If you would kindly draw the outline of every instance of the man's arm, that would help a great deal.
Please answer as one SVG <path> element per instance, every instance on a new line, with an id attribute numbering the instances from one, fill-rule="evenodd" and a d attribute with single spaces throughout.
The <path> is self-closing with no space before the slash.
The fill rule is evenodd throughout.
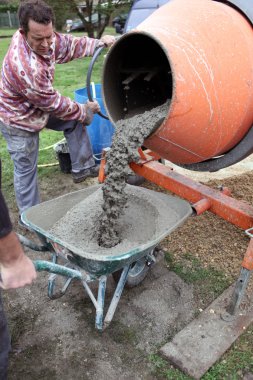
<path id="1" fill-rule="evenodd" d="M 99 39 L 91 38 L 86 36 L 80 37 L 76 37 L 70 34 L 63 34 L 55 32 L 55 53 L 56 63 L 61 63 L 59 64 L 65 63 L 78 58 L 89 57 L 93 56 L 97 47 L 102 46 L 109 47 L 113 45 L 116 40 L 115 36 L 105 35 Z"/>
<path id="2" fill-rule="evenodd" d="M 36 277 L 36 272 L 33 264 L 31 260 L 25 255 L 21 245 L 16 234 L 12 231 L 12 227 L 9 216 L 8 210 L 6 205 L 2 194 L 0 189 L 0 272 L 1 276 L 0 287 L 4 289 L 16 288 L 24 286 L 31 283 Z"/>

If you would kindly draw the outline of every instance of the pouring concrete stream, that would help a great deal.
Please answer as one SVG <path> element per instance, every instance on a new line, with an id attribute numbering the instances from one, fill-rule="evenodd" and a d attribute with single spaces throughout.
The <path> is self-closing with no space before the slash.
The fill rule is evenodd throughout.
<path id="1" fill-rule="evenodd" d="M 129 172 L 129 168 L 128 164 L 133 161 L 138 162 L 138 156 L 137 150 L 142 144 L 145 138 L 150 135 L 159 122 L 167 115 L 168 102 L 162 105 L 144 113 L 135 115 L 130 118 L 122 120 L 116 123 L 115 133 L 111 149 L 106 155 L 107 167 L 107 176 L 102 189 L 94 193 L 72 209 L 54 225 L 50 232 L 54 235 L 67 241 L 71 241 L 79 246 L 85 247 L 85 251 L 95 247 L 99 252 L 103 252 L 103 247 L 107 248 L 111 248 L 116 246 L 120 243 L 127 246 L 120 248 L 124 250 L 132 245 L 141 244 L 150 239 L 155 233 L 157 227 L 154 219 L 157 209 L 152 205 L 153 199 L 149 198 L 147 191 L 144 193 L 131 190 L 125 191 L 126 183 L 126 179 Z M 98 244 L 94 244 L 97 240 Z"/>

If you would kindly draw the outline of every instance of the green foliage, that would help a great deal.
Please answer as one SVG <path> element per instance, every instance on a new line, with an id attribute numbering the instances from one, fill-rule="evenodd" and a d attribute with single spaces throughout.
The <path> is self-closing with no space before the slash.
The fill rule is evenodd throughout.
<path id="1" fill-rule="evenodd" d="M 75 1 L 55 0 L 47 0 L 47 2 L 53 9 L 55 14 L 56 20 L 56 25 L 55 23 L 56 30 L 60 30 L 59 31 L 63 30 L 64 24 L 65 26 L 66 19 L 70 19 L 78 17 L 77 16 L 76 10 L 73 6 L 73 2 Z"/>
<path id="2" fill-rule="evenodd" d="M 105 29 L 109 24 L 112 17 L 114 17 L 115 11 L 121 9 L 125 12 L 129 10 L 132 0 L 117 0 L 116 2 L 111 0 L 105 1 L 98 0 L 98 3 L 91 0 L 88 2 L 83 2 L 82 5 L 86 4 L 86 7 L 82 7 L 82 10 L 80 10 L 80 3 L 76 0 L 70 0 L 66 2 L 65 0 L 49 0 L 47 1 L 54 10 L 56 18 L 56 30 L 63 30 L 65 23 L 67 19 L 81 19 L 85 26 L 85 30 L 90 37 L 100 38 L 103 33 Z M 87 22 L 87 18 L 91 20 L 93 13 L 97 13 L 101 16 L 97 24 Z"/>
<path id="3" fill-rule="evenodd" d="M 8 11 L 12 12 L 16 12 L 18 9 L 18 5 L 16 4 L 0 4 L 0 13 L 6 13 Z"/>
<path id="4" fill-rule="evenodd" d="M 99 13 L 111 16 L 112 15 L 114 16 L 120 12 L 128 12 L 133 2 L 133 0 L 120 0 L 116 3 L 111 1 L 105 2 L 100 2 L 95 6 L 94 11 Z"/>

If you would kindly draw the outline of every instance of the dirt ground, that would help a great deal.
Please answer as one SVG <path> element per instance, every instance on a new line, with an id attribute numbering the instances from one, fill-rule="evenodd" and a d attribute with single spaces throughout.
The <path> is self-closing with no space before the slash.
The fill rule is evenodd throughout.
<path id="1" fill-rule="evenodd" d="M 164 259 L 163 250 L 172 252 L 179 261 L 184 252 L 196 256 L 204 266 L 212 266 L 219 270 L 223 270 L 230 282 L 236 279 L 240 271 L 240 265 L 248 244 L 249 239 L 242 230 L 209 213 L 205 213 L 201 216 L 192 218 L 161 242 L 156 264 L 152 266 L 145 280 L 138 286 L 132 289 L 125 288 L 111 324 L 102 334 L 95 330 L 95 308 L 80 282 L 74 280 L 64 297 L 51 301 L 47 296 L 47 284 L 48 274 L 44 272 L 39 273 L 37 281 L 30 287 L 4 293 L 4 301 L 12 335 L 13 349 L 10 359 L 10 367 L 9 380 L 24 380 L 44 379 L 57 380 L 86 379 L 93 380 L 158 379 L 148 355 L 158 352 L 159 348 L 196 316 L 197 311 L 211 302 L 211 298 L 201 299 L 197 296 L 192 285 L 187 284 L 174 273 L 170 271 Z M 70 175 L 56 171 L 54 176 L 40 179 L 42 201 L 95 184 L 96 180 L 87 180 L 82 184 L 73 184 Z M 208 184 L 213 187 L 224 185 L 229 187 L 234 197 L 253 203 L 253 173 L 247 173 L 222 180 L 213 179 Z M 110 302 L 115 286 L 114 280 L 109 275 L 106 296 L 106 306 Z M 49 253 L 36 253 L 27 249 L 27 254 L 33 259 L 41 258 L 50 259 Z M 13 221 L 17 219 L 16 209 L 13 205 L 12 212 Z M 161 191 L 155 186 L 145 182 L 146 187 Z M 96 296 L 97 283 L 92 283 L 91 287 Z M 20 227 L 15 227 L 19 233 L 25 233 Z M 26 233 L 27 237 L 35 239 L 31 233 Z M 210 177 L 207 176 L 200 181 L 206 182 Z M 252 288 L 252 280 L 248 289 Z"/>

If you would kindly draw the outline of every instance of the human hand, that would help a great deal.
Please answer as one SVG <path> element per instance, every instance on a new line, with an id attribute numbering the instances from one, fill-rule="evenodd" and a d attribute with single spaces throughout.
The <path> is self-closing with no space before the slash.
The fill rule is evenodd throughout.
<path id="1" fill-rule="evenodd" d="M 99 103 L 95 100 L 93 101 L 87 101 L 86 104 L 87 105 L 90 110 L 91 108 L 92 113 L 95 114 L 93 113 L 98 113 L 100 111 L 100 107 Z"/>
<path id="2" fill-rule="evenodd" d="M 87 101 L 86 105 L 85 103 L 86 111 L 85 109 L 86 115 L 84 122 L 84 125 L 88 125 L 92 122 L 94 114 L 99 112 L 100 111 L 100 107 L 98 102 L 96 101 Z"/>
<path id="3" fill-rule="evenodd" d="M 16 235 L 14 232 L 12 232 L 4 238 L 1 239 L 1 243 L 7 248 L 8 246 L 9 252 L 9 258 L 3 260 L 1 256 L 2 247 L 0 250 L 0 271 L 1 275 L 0 282 L 0 287 L 4 289 L 12 289 L 22 287 L 26 285 L 31 284 L 33 280 L 35 280 L 37 276 L 35 268 L 31 260 L 25 255 Z M 0 246 L 3 247 L 3 245 Z"/>
<path id="4" fill-rule="evenodd" d="M 100 40 L 99 46 L 104 46 L 108 47 L 112 46 L 115 42 L 116 41 L 116 37 L 114 36 L 108 35 L 104 35 L 106 36 L 103 36 Z"/>

